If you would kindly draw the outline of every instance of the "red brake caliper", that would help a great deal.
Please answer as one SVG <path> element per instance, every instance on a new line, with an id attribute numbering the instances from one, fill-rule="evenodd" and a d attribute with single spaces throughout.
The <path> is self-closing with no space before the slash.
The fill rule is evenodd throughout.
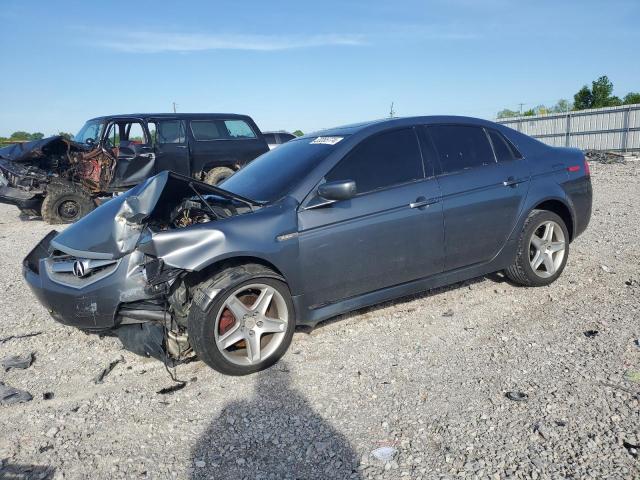
<path id="1" fill-rule="evenodd" d="M 225 309 L 222 313 L 219 323 L 219 334 L 222 335 L 228 331 L 229 331 L 232 326 L 236 323 L 236 319 L 232 313 L 229 309 Z"/>

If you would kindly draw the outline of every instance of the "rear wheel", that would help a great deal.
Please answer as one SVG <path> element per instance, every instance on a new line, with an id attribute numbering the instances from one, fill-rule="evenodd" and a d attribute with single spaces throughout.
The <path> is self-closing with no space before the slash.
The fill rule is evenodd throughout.
<path id="1" fill-rule="evenodd" d="M 216 185 L 218 184 L 235 173 L 231 168 L 225 167 L 215 167 L 207 172 L 204 178 L 205 182 L 211 185 Z"/>
<path id="2" fill-rule="evenodd" d="M 519 241 L 518 250 L 513 265 L 504 271 L 508 278 L 516 283 L 527 286 L 542 286 L 549 285 L 557 279 L 564 269 L 569 255 L 569 233 L 563 220 L 553 212 L 541 210 L 533 210 L 526 219 Z"/>
<path id="3" fill-rule="evenodd" d="M 70 183 L 52 183 L 47 188 L 47 192 L 42 204 L 41 209 L 43 220 L 50 224 L 54 224 L 73 223 L 84 216 L 95 208 L 95 204 L 87 192 L 86 192 L 79 187 Z"/>
<path id="4" fill-rule="evenodd" d="M 295 326 L 295 318 L 293 305 L 288 287 L 281 277 L 270 270 L 260 265 L 245 265 L 226 269 L 200 285 L 200 290 L 205 294 L 195 296 L 189 315 L 188 324 L 189 340 L 199 357 L 212 368 L 227 375 L 245 375 L 267 368 L 275 363 L 283 356 L 291 342 Z M 217 292 L 212 302 L 206 292 Z"/>

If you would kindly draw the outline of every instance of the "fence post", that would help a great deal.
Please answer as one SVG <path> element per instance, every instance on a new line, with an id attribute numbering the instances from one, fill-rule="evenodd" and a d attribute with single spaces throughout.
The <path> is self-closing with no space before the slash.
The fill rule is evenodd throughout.
<path id="1" fill-rule="evenodd" d="M 627 151 L 628 140 L 630 124 L 630 118 L 631 105 L 625 111 L 623 119 L 623 129 L 620 148 L 623 152 Z"/>
<path id="2" fill-rule="evenodd" d="M 570 145 L 571 125 L 571 114 L 567 112 L 566 124 L 565 143 L 565 147 L 569 147 Z"/>

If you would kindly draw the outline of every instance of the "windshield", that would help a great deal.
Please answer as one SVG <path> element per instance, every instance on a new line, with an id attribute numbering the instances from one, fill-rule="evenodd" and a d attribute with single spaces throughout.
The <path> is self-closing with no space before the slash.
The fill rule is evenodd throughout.
<path id="1" fill-rule="evenodd" d="M 98 120 L 90 120 L 85 123 L 78 133 L 74 136 L 73 141 L 80 143 L 87 143 L 87 140 L 90 139 L 97 143 L 101 137 L 103 126 L 102 121 Z"/>
<path id="2" fill-rule="evenodd" d="M 309 137 L 288 142 L 262 155 L 219 185 L 221 188 L 244 197 L 263 202 L 271 202 L 279 199 L 288 194 L 303 177 L 324 158 L 335 149 L 335 143 L 320 143 L 314 138 Z M 340 139 L 340 137 L 326 137 L 333 139 Z"/>

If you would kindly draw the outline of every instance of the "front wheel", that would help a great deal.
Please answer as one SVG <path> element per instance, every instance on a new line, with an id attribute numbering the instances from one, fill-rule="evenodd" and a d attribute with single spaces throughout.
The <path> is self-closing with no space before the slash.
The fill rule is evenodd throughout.
<path id="1" fill-rule="evenodd" d="M 526 286 L 545 286 L 550 284 L 558 278 L 564 269 L 569 255 L 569 233 L 563 220 L 555 213 L 543 210 L 533 210 L 526 220 L 519 240 L 518 249 L 514 262 L 505 272 L 506 276 L 515 283 Z"/>
<path id="2" fill-rule="evenodd" d="M 71 183 L 62 182 L 58 183 L 52 183 L 48 185 L 46 195 L 43 201 L 41 209 L 42 217 L 45 222 L 51 224 L 57 224 L 72 223 L 78 220 L 87 214 L 95 208 L 95 204 L 89 194 L 80 187 Z"/>
<path id="3" fill-rule="evenodd" d="M 231 168 L 225 167 L 215 167 L 207 172 L 204 177 L 204 182 L 214 186 L 220 183 L 228 178 L 235 173 Z"/>
<path id="4" fill-rule="evenodd" d="M 289 290 L 284 280 L 272 271 L 260 265 L 245 265 L 225 269 L 199 286 L 200 294 L 195 294 L 188 320 L 189 340 L 199 358 L 216 370 L 226 375 L 245 375 L 262 370 L 276 363 L 285 353 L 291 342 L 295 327 L 294 309 Z M 208 292 L 217 292 L 211 302 Z"/>

